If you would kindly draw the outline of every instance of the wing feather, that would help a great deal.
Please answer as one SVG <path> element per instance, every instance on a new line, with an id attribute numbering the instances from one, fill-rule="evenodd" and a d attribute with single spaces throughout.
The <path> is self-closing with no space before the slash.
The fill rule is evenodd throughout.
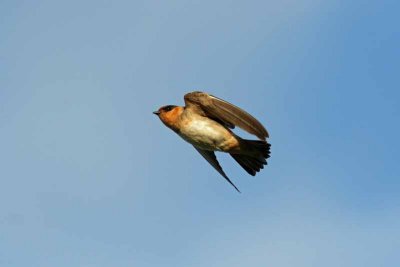
<path id="1" fill-rule="evenodd" d="M 239 190 L 227 176 L 220 165 L 216 157 L 214 152 L 212 151 L 203 150 L 198 148 L 194 147 L 214 168 L 216 170 L 237 190 L 240 194 L 240 191 Z"/>
<path id="2" fill-rule="evenodd" d="M 185 95 L 184 97 L 186 106 L 199 109 L 206 115 L 218 121 L 222 121 L 226 126 L 233 129 L 235 125 L 252 134 L 256 135 L 259 139 L 264 140 L 269 136 L 268 132 L 260 122 L 251 115 L 245 111 L 238 107 L 226 101 L 216 97 L 203 92 L 193 92 Z"/>

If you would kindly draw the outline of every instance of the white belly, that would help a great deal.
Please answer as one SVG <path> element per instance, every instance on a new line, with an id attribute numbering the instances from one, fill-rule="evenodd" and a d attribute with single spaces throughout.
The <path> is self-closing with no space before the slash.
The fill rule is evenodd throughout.
<path id="1" fill-rule="evenodd" d="M 186 123 L 184 127 L 181 128 L 179 135 L 188 142 L 197 147 L 206 150 L 223 150 L 230 138 L 233 138 L 232 135 L 228 130 L 218 123 L 212 120 L 203 118 L 196 120 L 192 120 Z"/>

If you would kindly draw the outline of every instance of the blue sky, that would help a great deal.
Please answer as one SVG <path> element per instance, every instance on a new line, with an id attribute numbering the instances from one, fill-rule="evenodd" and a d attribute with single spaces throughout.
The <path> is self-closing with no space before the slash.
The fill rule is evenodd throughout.
<path id="1" fill-rule="evenodd" d="M 0 4 L 0 210 L 0 266 L 64 267 L 157 266 L 399 266 L 400 229 L 399 104 L 400 37 L 398 12 L 400 5 L 398 1 L 249 1 L 245 2 L 219 1 L 5 1 Z M 255 177 L 249 177 L 228 155 L 218 154 L 222 167 L 243 193 L 239 195 L 194 149 L 165 127 L 151 112 L 164 104 L 183 104 L 183 94 L 194 90 L 204 90 L 246 109 L 266 126 L 271 135 L 272 155 L 268 167 Z"/>

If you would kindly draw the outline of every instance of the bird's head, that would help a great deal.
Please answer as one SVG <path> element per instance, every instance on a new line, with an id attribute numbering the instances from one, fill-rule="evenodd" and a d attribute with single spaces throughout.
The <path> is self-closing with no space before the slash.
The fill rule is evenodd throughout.
<path id="1" fill-rule="evenodd" d="M 157 115 L 164 124 L 168 127 L 174 130 L 175 130 L 178 119 L 183 110 L 183 107 L 172 105 L 168 105 L 161 107 L 156 111 L 153 112 L 153 114 Z"/>

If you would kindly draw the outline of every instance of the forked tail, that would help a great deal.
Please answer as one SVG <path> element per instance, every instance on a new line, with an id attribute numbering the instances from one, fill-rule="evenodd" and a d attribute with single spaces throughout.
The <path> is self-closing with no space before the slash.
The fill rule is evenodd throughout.
<path id="1" fill-rule="evenodd" d="M 250 175 L 255 176 L 257 172 L 258 172 L 267 164 L 267 160 L 270 156 L 270 149 L 271 145 L 265 141 L 259 140 L 249 140 L 241 139 L 241 146 L 243 153 L 239 154 L 231 153 L 230 154 L 240 165 L 243 169 L 247 171 Z"/>

